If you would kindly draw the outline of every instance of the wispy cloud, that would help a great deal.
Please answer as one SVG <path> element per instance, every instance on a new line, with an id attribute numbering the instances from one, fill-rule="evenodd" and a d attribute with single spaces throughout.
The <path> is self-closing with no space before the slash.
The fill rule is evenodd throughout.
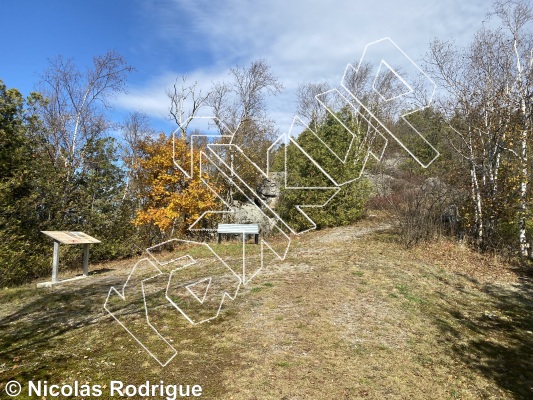
<path id="1" fill-rule="evenodd" d="M 368 2 L 348 0 L 324 1 L 298 1 L 276 0 L 260 2 L 236 0 L 228 0 L 216 2 L 206 1 L 167 0 L 161 7 L 144 10 L 153 20 L 154 35 L 176 47 L 176 51 L 201 52 L 210 56 L 188 67 L 188 74 L 205 90 L 215 81 L 225 78 L 230 67 L 237 65 L 245 65 L 256 58 L 266 58 L 285 87 L 284 93 L 268 103 L 281 129 L 286 131 L 292 119 L 295 107 L 295 90 L 300 83 L 325 81 L 333 85 L 338 84 L 347 63 L 358 61 L 366 44 L 389 35 L 414 60 L 420 59 L 426 52 L 430 41 L 435 37 L 455 39 L 458 44 L 466 43 L 481 24 L 490 5 L 483 1 L 448 0 L 439 2 L 429 2 L 422 0 Z M 167 71 L 132 89 L 129 95 L 119 99 L 118 106 L 128 109 L 142 109 L 157 118 L 167 113 L 168 103 L 164 89 L 171 87 L 177 75 L 184 71 L 167 64 Z"/>

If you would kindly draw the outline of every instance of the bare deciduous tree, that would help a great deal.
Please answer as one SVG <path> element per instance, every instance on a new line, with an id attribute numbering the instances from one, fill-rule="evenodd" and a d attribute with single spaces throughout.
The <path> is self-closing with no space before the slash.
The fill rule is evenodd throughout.
<path id="1" fill-rule="evenodd" d="M 531 122 L 533 107 L 531 100 L 533 96 L 533 40 L 531 33 L 527 31 L 527 25 L 533 23 L 533 10 L 529 4 L 521 1 L 509 0 L 505 1 L 497 1 L 494 5 L 494 14 L 500 18 L 510 37 L 514 58 L 514 80 L 510 89 L 510 99 L 513 104 L 512 108 L 517 109 L 520 127 L 519 140 L 520 145 L 515 154 L 520 162 L 520 189 L 519 212 L 519 240 L 520 252 L 523 257 L 528 255 L 529 246 L 526 235 L 526 223 L 528 215 L 528 192 L 530 168 L 528 152 L 532 126 Z"/>
<path id="2" fill-rule="evenodd" d="M 66 168 L 72 172 L 83 164 L 83 149 L 86 143 L 96 139 L 112 125 L 106 114 L 106 110 L 110 109 L 113 96 L 124 91 L 127 74 L 133 70 L 120 54 L 110 50 L 106 55 L 94 57 L 92 67 L 84 74 L 77 70 L 72 60 L 59 56 L 50 62 L 50 66 L 41 77 L 39 85 L 40 91 L 48 101 L 46 105 L 42 110 L 42 117 L 47 129 L 47 141 L 51 147 L 51 152 L 55 162 L 61 160 Z"/>
<path id="3" fill-rule="evenodd" d="M 235 132 L 236 137 L 255 136 L 262 133 L 260 127 L 263 126 L 272 127 L 272 121 L 268 119 L 266 109 L 265 94 L 275 95 L 281 92 L 283 86 L 271 72 L 270 67 L 263 58 L 252 62 L 248 67 L 239 66 L 230 69 L 231 80 L 227 81 L 214 83 L 212 94 L 209 100 L 209 104 L 212 108 L 215 116 L 233 132 Z M 246 125 L 243 130 L 238 128 L 251 122 L 258 128 L 259 132 L 250 131 L 250 126 Z"/>
<path id="4" fill-rule="evenodd" d="M 44 126 L 40 133 L 40 139 L 46 155 L 48 154 L 55 173 L 53 178 L 55 182 L 48 218 L 58 225 L 65 224 L 80 223 L 82 210 L 78 205 L 81 195 L 86 195 L 78 179 L 86 182 L 89 171 L 94 170 L 96 149 L 108 140 L 103 136 L 113 125 L 108 115 L 113 97 L 125 90 L 126 77 L 133 69 L 120 54 L 110 51 L 103 55 L 94 57 L 92 65 L 84 72 L 78 70 L 71 59 L 66 59 L 60 56 L 50 61 L 50 66 L 42 75 L 38 87 L 46 101 L 39 111 Z"/>
<path id="5" fill-rule="evenodd" d="M 484 27 L 478 32 L 470 46 L 462 50 L 456 49 L 451 42 L 434 41 L 431 46 L 428 67 L 440 84 L 448 93 L 441 98 L 441 105 L 452 122 L 454 134 L 450 143 L 468 166 L 470 180 L 471 200 L 474 217 L 475 238 L 479 247 L 484 248 L 490 245 L 502 217 L 511 212 L 518 197 L 520 203 L 519 222 L 521 254 L 527 255 L 527 244 L 525 227 L 528 191 L 529 168 L 527 151 L 530 145 L 528 139 L 531 134 L 531 105 L 532 63 L 531 50 L 533 42 L 530 35 L 525 29 L 526 23 L 532 21 L 531 8 L 521 1 L 494 2 L 494 14 L 501 19 L 504 29 L 491 29 Z M 513 182 L 517 180 L 521 183 L 516 186 Z M 520 168 L 516 168 L 517 160 Z"/>
<path id="6" fill-rule="evenodd" d="M 121 147 L 122 153 L 121 157 L 126 170 L 126 184 L 124 189 L 123 200 L 126 198 L 131 190 L 132 184 L 133 172 L 136 168 L 135 163 L 139 155 L 139 143 L 145 140 L 149 137 L 155 135 L 155 132 L 150 125 L 148 116 L 144 112 L 136 111 L 127 116 L 124 121 L 121 128 L 122 143 Z"/>
<path id="7" fill-rule="evenodd" d="M 247 67 L 237 67 L 230 69 L 230 81 L 214 83 L 209 102 L 217 121 L 217 126 L 221 134 L 233 134 L 232 143 L 245 150 L 247 157 L 261 168 L 266 168 L 266 162 L 267 150 L 276 136 L 275 123 L 267 116 L 266 95 L 277 95 L 282 89 L 282 85 L 272 73 L 270 67 L 264 59 L 254 61 Z M 232 162 L 232 166 L 241 178 L 253 187 L 257 182 L 257 172 L 252 166 L 241 159 L 235 158 Z M 234 194 L 230 189 L 227 194 L 232 201 Z"/>
<path id="8" fill-rule="evenodd" d="M 182 76 L 180 85 L 178 77 L 175 82 L 172 89 L 167 91 L 167 95 L 170 100 L 170 106 L 169 111 L 170 117 L 177 125 L 180 131 L 180 135 L 183 140 L 187 137 L 187 130 L 189 125 L 192 120 L 204 106 L 206 106 L 211 95 L 211 91 L 203 95 L 201 90 L 197 89 L 197 82 L 190 84 L 187 83 L 187 76 Z"/>
<path id="9" fill-rule="evenodd" d="M 246 67 L 236 67 L 230 69 L 230 79 L 226 81 L 213 83 L 209 91 L 204 94 L 198 87 L 197 83 L 187 84 L 187 77 L 178 78 L 172 89 L 167 92 L 170 101 L 169 116 L 177 125 L 182 139 L 186 139 L 189 135 L 197 132 L 190 129 L 190 124 L 193 118 L 198 116 L 203 107 L 207 107 L 211 109 L 210 115 L 215 117 L 214 122 L 221 135 L 232 135 L 232 143 L 246 150 L 246 154 L 254 163 L 266 167 L 266 152 L 275 137 L 274 121 L 268 118 L 266 107 L 266 95 L 275 95 L 281 91 L 282 85 L 271 72 L 270 67 L 265 60 L 256 60 Z M 239 170 L 238 175 L 254 186 L 254 168 L 250 168 L 247 162 L 240 162 L 236 159 L 232 166 Z M 226 193 L 228 200 L 233 201 L 233 191 L 229 188 Z M 228 151 L 227 157 L 233 160 L 233 156 Z M 220 142 L 228 142 L 225 138 L 220 138 Z"/>
<path id="10" fill-rule="evenodd" d="M 306 84 L 302 84 L 298 87 L 296 95 L 297 97 L 297 110 L 296 108 L 297 115 L 303 117 L 304 119 L 312 129 L 316 131 L 320 123 L 323 121 L 327 114 L 327 110 L 317 101 L 316 96 L 326 94 L 331 88 L 325 83 L 308 83 Z M 328 98 L 324 100 L 328 103 Z"/>

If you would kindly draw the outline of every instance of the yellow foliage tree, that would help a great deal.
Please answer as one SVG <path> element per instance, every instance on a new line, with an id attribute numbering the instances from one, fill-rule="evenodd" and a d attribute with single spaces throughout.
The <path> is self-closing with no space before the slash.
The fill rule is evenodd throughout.
<path id="1" fill-rule="evenodd" d="M 204 211 L 217 209 L 217 197 L 206 185 L 202 183 L 201 178 L 208 179 L 207 173 L 200 177 L 200 150 L 196 149 L 192 151 L 184 140 L 176 138 L 173 146 L 173 139 L 162 134 L 157 139 L 149 138 L 143 140 L 138 143 L 139 150 L 138 155 L 134 162 L 135 168 L 135 174 L 141 208 L 137 212 L 133 222 L 137 226 L 151 225 L 157 227 L 163 239 L 172 238 L 176 233 L 185 234 L 190 225 L 199 218 Z M 191 171 L 191 160 L 193 164 L 193 175 L 191 180 L 173 164 L 173 153 L 176 160 L 184 170 Z"/>

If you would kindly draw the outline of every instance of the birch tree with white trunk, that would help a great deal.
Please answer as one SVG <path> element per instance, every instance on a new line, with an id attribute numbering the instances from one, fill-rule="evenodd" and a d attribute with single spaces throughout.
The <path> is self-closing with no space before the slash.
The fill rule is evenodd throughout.
<path id="1" fill-rule="evenodd" d="M 436 40 L 431 44 L 427 67 L 445 92 L 440 98 L 440 105 L 447 115 L 453 128 L 450 138 L 450 143 L 468 167 L 473 215 L 472 233 L 478 246 L 482 249 L 498 246 L 499 239 L 497 235 L 502 222 L 517 226 L 520 255 L 527 255 L 526 223 L 528 216 L 530 168 L 528 154 L 531 127 L 532 39 L 526 25 L 532 21 L 531 7 L 526 3 L 512 0 L 498 1 L 493 4 L 493 13 L 488 15 L 499 17 L 501 25 L 495 28 L 485 26 L 479 30 L 471 44 L 462 50 L 450 43 Z M 518 206 L 518 214 L 514 211 Z"/>
<path id="2" fill-rule="evenodd" d="M 494 14 L 500 19 L 508 37 L 509 44 L 512 48 L 512 55 L 514 63 L 514 78 L 509 88 L 509 94 L 512 110 L 516 113 L 519 133 L 518 147 L 513 153 L 519 159 L 520 168 L 519 211 L 518 215 L 519 235 L 519 249 L 521 256 L 526 257 L 531 252 L 526 230 L 527 219 L 530 215 L 528 210 L 529 200 L 528 196 L 530 175 L 531 171 L 528 151 L 530 147 L 532 109 L 533 85 L 533 38 L 531 33 L 528 29 L 533 21 L 533 10 L 530 4 L 522 1 L 506 0 L 508 1 L 497 1 L 494 6 Z"/>

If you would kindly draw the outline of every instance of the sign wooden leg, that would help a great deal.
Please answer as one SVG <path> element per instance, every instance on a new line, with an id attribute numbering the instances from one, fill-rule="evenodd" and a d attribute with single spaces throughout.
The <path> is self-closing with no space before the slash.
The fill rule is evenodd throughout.
<path id="1" fill-rule="evenodd" d="M 88 270 L 89 252 L 89 244 L 84 244 L 83 251 L 83 274 L 84 276 L 88 276 Z"/>
<path id="2" fill-rule="evenodd" d="M 52 282 L 54 282 L 54 283 L 58 281 L 58 274 L 59 254 L 59 245 L 60 245 L 58 241 L 54 241 L 53 259 L 52 272 Z"/>

